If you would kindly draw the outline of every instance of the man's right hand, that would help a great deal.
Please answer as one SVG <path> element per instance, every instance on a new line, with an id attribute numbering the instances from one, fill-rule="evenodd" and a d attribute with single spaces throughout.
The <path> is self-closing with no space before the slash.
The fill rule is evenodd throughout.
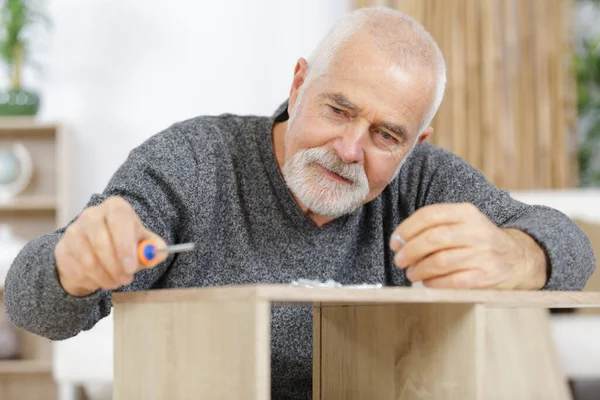
<path id="1" fill-rule="evenodd" d="M 130 204 L 120 197 L 110 197 L 99 205 L 85 209 L 77 219 L 67 229 L 55 248 L 54 253 L 59 280 L 64 290 L 74 296 L 86 296 L 100 289 L 112 290 L 131 283 L 136 272 L 149 267 L 140 264 L 137 257 L 137 244 L 143 240 L 152 240 L 159 248 L 167 245 L 162 238 L 145 228 Z M 159 252 L 152 267 L 161 262 L 167 257 Z"/>

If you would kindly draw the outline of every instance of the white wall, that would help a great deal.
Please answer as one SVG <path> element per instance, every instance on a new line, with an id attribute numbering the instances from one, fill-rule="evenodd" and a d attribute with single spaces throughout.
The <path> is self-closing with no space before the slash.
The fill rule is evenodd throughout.
<path id="1" fill-rule="evenodd" d="M 92 193 L 101 191 L 114 171 L 125 159 L 130 149 L 175 121 L 199 115 L 227 112 L 269 114 L 287 97 L 296 59 L 308 56 L 311 50 L 336 20 L 350 10 L 350 0 L 209 0 L 50 0 L 48 5 L 53 27 L 40 41 L 38 57 L 44 69 L 43 75 L 30 75 L 30 82 L 39 82 L 44 100 L 39 118 L 68 124 L 73 143 L 70 212 L 73 216 L 86 202 Z"/>
<path id="2" fill-rule="evenodd" d="M 69 215 L 75 215 L 94 192 L 101 191 L 114 171 L 125 159 L 131 148 L 176 121 L 202 114 L 215 114 L 224 112 L 270 114 L 287 97 L 295 63 L 299 57 L 307 57 L 314 46 L 338 18 L 350 10 L 350 0 L 68 0 L 49 0 L 49 12 L 54 28 L 36 43 L 37 57 L 45 70 L 41 76 L 27 72 L 28 82 L 42 89 L 43 103 L 39 119 L 67 123 L 73 144 Z M 112 352 L 111 317 L 101 321 L 94 330 L 55 344 L 55 375 L 62 379 L 109 379 L 112 375 Z M 75 369 L 73 361 L 79 358 L 89 361 Z"/>

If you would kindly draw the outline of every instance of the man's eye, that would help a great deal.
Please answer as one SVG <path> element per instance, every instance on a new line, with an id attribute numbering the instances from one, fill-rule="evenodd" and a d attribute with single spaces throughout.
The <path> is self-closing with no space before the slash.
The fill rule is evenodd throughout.
<path id="1" fill-rule="evenodd" d="M 382 131 L 380 131 L 380 134 L 383 139 L 387 141 L 395 141 L 395 138 L 393 136 L 386 132 Z"/>
<path id="2" fill-rule="evenodd" d="M 333 112 L 338 115 L 345 116 L 347 115 L 345 111 L 340 109 L 333 106 L 329 106 L 332 111 Z"/>

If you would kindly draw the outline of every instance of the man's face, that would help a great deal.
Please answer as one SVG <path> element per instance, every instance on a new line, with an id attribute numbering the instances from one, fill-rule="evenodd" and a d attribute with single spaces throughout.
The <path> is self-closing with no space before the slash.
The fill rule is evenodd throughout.
<path id="1" fill-rule="evenodd" d="M 377 51 L 363 52 L 360 46 L 344 49 L 343 54 L 333 61 L 326 75 L 310 82 L 307 86 L 302 86 L 305 72 L 302 63 L 298 65 L 289 101 L 290 118 L 285 139 L 285 161 L 283 173 L 288 185 L 296 197 L 316 214 L 332 218 L 351 212 L 359 206 L 372 200 L 384 190 L 407 155 L 417 142 L 418 129 L 432 101 L 433 88 L 431 76 L 400 70 L 393 67 L 383 54 Z M 419 138 L 419 143 L 428 135 L 429 130 Z M 301 88 L 304 92 L 298 97 Z"/>

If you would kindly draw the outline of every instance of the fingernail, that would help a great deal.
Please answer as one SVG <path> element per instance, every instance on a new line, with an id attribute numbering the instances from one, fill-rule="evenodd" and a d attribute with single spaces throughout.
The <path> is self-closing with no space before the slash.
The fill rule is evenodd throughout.
<path id="1" fill-rule="evenodd" d="M 137 265 L 134 259 L 130 257 L 126 257 L 124 260 L 124 264 L 126 272 L 130 274 L 132 274 L 135 272 Z"/>
<path id="2" fill-rule="evenodd" d="M 392 239 L 393 240 L 398 242 L 404 245 L 406 244 L 405 240 L 399 235 L 397 233 L 393 233 L 391 237 Z"/>

